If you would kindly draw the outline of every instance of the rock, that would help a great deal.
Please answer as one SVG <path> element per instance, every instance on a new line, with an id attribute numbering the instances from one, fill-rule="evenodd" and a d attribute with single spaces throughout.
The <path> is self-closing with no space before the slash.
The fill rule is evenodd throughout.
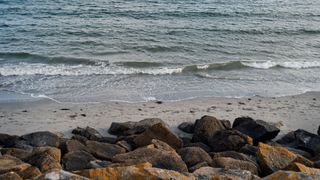
<path id="1" fill-rule="evenodd" d="M 318 128 L 317 134 L 320 136 L 320 124 Z"/>
<path id="2" fill-rule="evenodd" d="M 15 144 L 14 143 L 18 138 L 18 136 L 11 135 L 0 133 L 0 145 L 4 147 L 11 147 Z"/>
<path id="3" fill-rule="evenodd" d="M 202 148 L 196 147 L 188 147 L 184 148 L 181 148 L 178 152 L 182 159 L 186 164 L 188 168 L 190 168 L 202 162 L 206 162 L 207 164 L 211 164 L 212 160 L 208 153 L 203 150 Z"/>
<path id="4" fill-rule="evenodd" d="M 244 146 L 240 148 L 239 152 L 242 153 L 253 156 L 257 156 L 256 155 L 258 151 L 258 147 L 251 145 L 248 144 L 244 145 Z"/>
<path id="5" fill-rule="evenodd" d="M 320 160 L 316 161 L 315 161 L 313 165 L 314 167 L 320 169 Z"/>
<path id="6" fill-rule="evenodd" d="M 150 127 L 156 124 L 160 123 L 164 125 L 165 127 L 165 123 L 160 119 L 156 118 L 147 118 L 149 119 L 145 119 L 138 122 L 126 122 L 122 123 L 116 122 L 112 122 L 108 132 L 113 135 L 117 135 L 120 136 L 120 135 L 124 136 L 136 134 L 139 134 L 143 132 Z"/>
<path id="7" fill-rule="evenodd" d="M 30 167 L 18 173 L 21 178 L 24 179 L 38 179 L 42 174 L 38 168 L 31 166 Z"/>
<path id="8" fill-rule="evenodd" d="M 315 168 L 311 168 L 304 165 L 300 163 L 291 163 L 290 165 L 285 168 L 285 170 L 293 171 L 298 172 L 302 172 L 310 176 L 317 175 L 319 175 L 320 177 L 320 169 Z"/>
<path id="9" fill-rule="evenodd" d="M 235 129 L 249 136 L 254 139 L 253 140 L 254 144 L 257 144 L 259 142 L 264 142 L 272 139 L 276 137 L 280 131 L 280 129 L 264 121 L 260 120 L 253 120 L 252 118 L 248 117 L 239 117 L 241 118 L 236 118 L 233 124 L 233 129 Z"/>
<path id="10" fill-rule="evenodd" d="M 146 179 L 173 179 L 171 180 L 178 179 L 195 179 L 191 177 L 188 177 L 175 171 L 168 170 L 156 168 L 153 168 L 151 164 L 149 163 L 140 163 L 142 164 L 138 164 L 129 166 L 124 166 L 110 167 L 104 168 L 90 169 L 79 171 L 74 172 L 79 175 L 84 176 L 90 179 L 121 179 L 125 180 L 129 179 L 133 180 Z"/>
<path id="11" fill-rule="evenodd" d="M 175 153 L 175 149 L 174 149 L 166 143 L 162 141 L 156 139 L 152 139 L 151 142 L 154 146 L 154 148 L 155 148 L 166 151 L 174 151 Z"/>
<path id="12" fill-rule="evenodd" d="M 268 144 L 259 143 L 259 147 L 257 155 L 257 158 L 261 168 L 264 175 L 267 175 L 282 169 L 286 167 L 293 162 L 300 162 L 306 164 L 311 164 L 311 162 L 309 162 L 301 156 L 299 156 L 283 147 L 278 147 L 267 145 Z"/>
<path id="13" fill-rule="evenodd" d="M 32 151 L 33 147 L 34 146 L 29 145 L 27 141 L 22 139 L 19 139 L 15 140 L 13 147 L 15 148 L 22 149 L 29 151 Z"/>
<path id="14" fill-rule="evenodd" d="M 252 140 L 249 136 L 245 135 L 238 131 L 234 130 L 220 130 L 222 131 L 218 131 L 209 141 L 209 144 L 213 152 L 230 151 L 239 151 L 244 145 L 248 144 L 252 145 Z"/>
<path id="15" fill-rule="evenodd" d="M 209 179 L 214 180 L 238 180 L 252 180 L 257 179 L 255 175 L 254 175 L 249 171 L 237 169 L 229 169 L 217 168 L 207 167 L 203 167 L 199 169 L 192 173 L 194 175 L 195 179 L 205 180 Z"/>
<path id="16" fill-rule="evenodd" d="M 46 154 L 50 156 L 56 161 L 60 163 L 61 159 L 61 150 L 57 148 L 51 147 L 37 147 L 33 149 L 32 153 L 33 155 L 31 156 L 38 156 L 42 154 Z"/>
<path id="17" fill-rule="evenodd" d="M 184 145 L 184 147 L 199 147 L 206 151 L 206 152 L 210 152 L 211 150 L 211 148 L 205 144 L 201 142 L 198 142 L 194 143 L 189 143 Z"/>
<path id="18" fill-rule="evenodd" d="M 98 141 L 93 141 L 88 140 L 86 143 L 87 150 L 94 156 L 99 159 L 106 160 L 111 160 L 111 158 L 117 154 L 125 153 L 126 151 L 125 149 L 117 145 L 113 144 L 97 142 Z"/>
<path id="19" fill-rule="evenodd" d="M 19 159 L 24 160 L 32 155 L 32 151 L 24 150 L 25 149 L 11 148 L 3 148 L 0 150 L 1 152 L 1 154 L 5 155 L 9 155 L 15 157 Z"/>
<path id="20" fill-rule="evenodd" d="M 286 147 L 289 151 L 294 152 L 294 153 L 302 156 L 308 159 L 311 159 L 312 157 L 313 156 L 309 153 L 303 150 L 298 149 L 289 147 Z"/>
<path id="21" fill-rule="evenodd" d="M 22 136 L 20 137 L 28 143 L 26 144 L 28 144 L 35 147 L 50 146 L 54 147 L 58 147 L 60 143 L 59 141 L 59 137 L 55 134 L 47 131 L 39 131 L 41 132 L 36 132 L 28 134 Z"/>
<path id="22" fill-rule="evenodd" d="M 39 178 L 39 179 L 43 180 L 41 179 L 50 180 L 89 180 L 88 178 L 71 173 L 63 170 L 54 170 L 49 172 L 48 172 Z"/>
<path id="23" fill-rule="evenodd" d="M 0 176 L 0 180 L 23 180 L 17 173 L 13 172 L 8 172 L 4 174 L 1 174 Z"/>
<path id="24" fill-rule="evenodd" d="M 110 161 L 105 161 L 97 160 L 93 160 L 95 161 L 90 161 L 89 166 L 90 164 L 90 168 L 87 169 L 101 168 L 106 167 L 112 164 Z"/>
<path id="25" fill-rule="evenodd" d="M 232 169 L 236 169 L 247 170 L 256 175 L 258 174 L 258 168 L 256 164 L 250 161 L 244 161 L 236 159 L 235 159 L 228 157 L 217 157 L 212 159 L 212 163 L 211 166 L 217 168 Z"/>
<path id="26" fill-rule="evenodd" d="M 183 145 L 183 144 L 182 140 L 170 131 L 164 124 L 160 123 L 159 123 L 150 127 L 134 139 L 134 142 L 138 147 L 145 146 L 149 144 L 151 144 L 152 139 L 157 139 L 162 141 L 170 145 L 172 148 L 177 149 L 181 148 Z"/>
<path id="27" fill-rule="evenodd" d="M 190 122 L 185 122 L 181 123 L 178 127 L 178 129 L 179 129 L 184 132 L 189 133 L 193 133 L 194 131 L 194 123 Z"/>
<path id="28" fill-rule="evenodd" d="M 184 162 L 178 154 L 172 151 L 164 151 L 159 149 L 153 148 L 139 148 L 135 150 L 124 154 L 120 154 L 116 155 L 112 158 L 112 162 L 117 163 L 124 163 L 128 165 L 132 165 L 140 163 L 147 162 L 151 163 L 153 167 L 161 168 L 166 169 L 173 170 L 181 172 L 188 172 L 186 164 Z"/>
<path id="29" fill-rule="evenodd" d="M 300 172 L 288 171 L 284 171 L 280 170 L 268 176 L 263 178 L 262 180 L 315 180 L 320 179 L 320 177 L 319 175 L 309 176 L 307 174 Z"/>
<path id="30" fill-rule="evenodd" d="M 184 137 L 186 136 L 180 137 L 182 136 L 179 137 L 183 142 L 183 144 L 187 144 L 191 143 L 191 140 L 193 140 L 189 137 Z"/>
<path id="31" fill-rule="evenodd" d="M 89 140 L 99 141 L 101 140 L 103 136 L 96 130 L 95 129 L 88 126 L 85 128 L 78 127 L 72 130 L 72 134 L 79 135 L 84 137 L 88 139 Z"/>
<path id="32" fill-rule="evenodd" d="M 79 141 L 77 140 L 71 139 L 73 140 L 67 140 L 65 143 L 64 147 L 62 148 L 64 152 L 64 154 L 67 153 L 75 151 L 87 151 L 87 147 Z"/>
<path id="33" fill-rule="evenodd" d="M 196 121 L 194 127 L 194 133 L 192 139 L 193 142 L 203 142 L 204 144 L 208 144 L 209 140 L 215 135 L 215 133 L 221 130 L 229 129 L 228 125 L 227 125 L 226 121 L 221 121 L 211 116 L 203 116 L 201 119 L 197 120 Z"/>
<path id="34" fill-rule="evenodd" d="M 123 148 L 128 152 L 132 150 L 133 149 L 131 144 L 130 144 L 126 141 L 124 140 L 120 140 L 122 141 L 118 141 L 116 144 L 121 147 Z"/>
<path id="35" fill-rule="evenodd" d="M 301 149 L 310 153 L 314 156 L 320 153 L 320 136 L 313 134 L 301 129 L 299 129 L 297 130 L 289 133 L 276 142 L 282 145 L 291 147 L 299 149 Z"/>
<path id="36" fill-rule="evenodd" d="M 73 140 L 76 140 L 83 144 L 85 144 L 85 143 L 88 139 L 85 137 L 78 135 L 74 135 L 70 138 Z"/>
<path id="37" fill-rule="evenodd" d="M 30 164 L 25 163 L 21 161 L 22 160 L 16 158 L 12 156 L 6 155 L 4 155 L 0 157 L 0 174 L 3 174 L 11 171 L 18 172 L 19 172 L 23 171 L 29 167 L 30 167 Z"/>
<path id="38" fill-rule="evenodd" d="M 251 156 L 245 155 L 245 154 L 234 151 L 226 151 L 222 152 L 210 153 L 209 154 L 213 159 L 215 158 L 226 157 L 232 158 L 237 160 L 246 161 L 253 163 L 257 166 L 258 166 L 258 165 L 255 158 Z"/>
<path id="39" fill-rule="evenodd" d="M 206 167 L 210 165 L 206 162 L 201 162 L 189 168 L 189 172 L 193 172 L 198 169 L 202 167 Z"/>
<path id="40" fill-rule="evenodd" d="M 94 161 L 97 159 L 86 151 L 81 151 L 81 150 L 79 151 L 72 151 L 64 155 L 63 159 L 62 160 L 62 164 L 65 170 L 70 171 L 80 170 L 85 169 L 91 168 L 93 166 L 89 163 L 92 161 Z"/>
<path id="41" fill-rule="evenodd" d="M 60 161 L 61 157 L 61 154 L 60 149 L 54 148 L 43 147 L 36 149 L 33 154 L 30 158 L 28 158 L 27 162 L 34 166 L 38 167 L 39 168 L 41 172 L 47 172 L 56 169 L 61 169 Z"/>

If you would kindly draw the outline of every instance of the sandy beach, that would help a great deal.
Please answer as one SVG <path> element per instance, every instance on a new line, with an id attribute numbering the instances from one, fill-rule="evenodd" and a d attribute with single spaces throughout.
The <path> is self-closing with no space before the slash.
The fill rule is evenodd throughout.
<path id="1" fill-rule="evenodd" d="M 285 133 L 291 130 L 295 130 L 301 128 L 315 134 L 320 123 L 320 92 L 311 92 L 300 95 L 273 98 L 257 97 L 235 99 L 237 98 L 201 98 L 172 102 L 154 102 L 134 103 L 116 102 L 89 104 L 62 104 L 45 99 L 41 99 L 31 102 L 20 102 L 4 103 L 0 104 L 0 132 L 4 133 L 20 135 L 37 131 L 42 131 L 46 130 L 65 134 L 66 136 L 70 135 L 70 130 L 78 126 L 81 127 L 90 126 L 97 129 L 104 135 L 108 135 L 107 130 L 112 122 L 138 121 L 147 118 L 161 118 L 178 133 L 182 133 L 176 127 L 182 122 L 192 122 L 204 115 L 210 115 L 222 119 L 233 121 L 236 117 L 243 116 L 248 116 L 274 123 L 281 129 L 281 133 Z"/>

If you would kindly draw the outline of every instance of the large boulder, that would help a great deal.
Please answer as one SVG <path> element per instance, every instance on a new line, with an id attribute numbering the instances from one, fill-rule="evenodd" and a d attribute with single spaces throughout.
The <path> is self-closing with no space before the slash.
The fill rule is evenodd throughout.
<path id="1" fill-rule="evenodd" d="M 73 172 L 79 175 L 84 176 L 90 179 L 125 179 L 123 180 L 130 179 L 136 180 L 141 179 L 190 179 L 194 179 L 193 177 L 189 177 L 179 173 L 175 171 L 156 168 L 152 167 L 153 166 L 149 163 L 140 163 L 142 164 L 138 164 L 129 166 L 120 166 L 103 168 L 91 169 L 83 170 Z"/>
<path id="2" fill-rule="evenodd" d="M 24 135 L 19 138 L 23 139 L 28 144 L 35 147 L 50 146 L 54 147 L 58 147 L 60 143 L 60 141 L 59 136 L 53 133 L 46 131 L 39 131 L 41 132 L 36 132 Z"/>
<path id="3" fill-rule="evenodd" d="M 157 139 L 162 141 L 170 145 L 172 148 L 177 149 L 181 148 L 183 145 L 183 144 L 182 140 L 168 129 L 164 124 L 160 123 L 159 123 L 150 127 L 142 133 L 135 138 L 134 137 L 134 141 L 135 145 L 139 147 L 151 144 L 152 139 Z"/>
<path id="4" fill-rule="evenodd" d="M 226 179 L 231 180 L 254 180 L 258 179 L 256 176 L 249 171 L 237 169 L 225 169 L 221 168 L 205 167 L 201 167 L 201 168 L 192 173 L 192 175 L 196 178 L 194 179 L 207 180 L 207 179 L 216 180 L 220 179 L 222 180 Z"/>
<path id="5" fill-rule="evenodd" d="M 252 138 L 248 137 L 250 136 L 245 135 L 238 131 L 234 130 L 222 130 L 217 132 L 216 132 L 214 136 L 209 140 L 209 144 L 213 152 L 230 151 L 239 151 L 244 145 L 248 144 L 252 145 Z"/>
<path id="6" fill-rule="evenodd" d="M 150 127 L 156 124 L 160 123 L 164 125 L 165 127 L 165 123 L 161 119 L 155 118 L 149 118 L 136 122 L 130 122 L 132 121 L 120 123 L 118 122 L 112 122 L 108 132 L 113 135 L 124 136 L 136 134 L 139 134 L 143 132 Z"/>
<path id="7" fill-rule="evenodd" d="M 294 162 L 299 162 L 304 164 L 313 165 L 311 164 L 313 163 L 308 160 L 303 158 L 303 157 L 296 154 L 283 147 L 267 145 L 268 144 L 259 143 L 259 147 L 257 155 L 257 159 L 260 165 L 263 175 L 267 175 L 277 171 L 283 169 L 289 165 Z"/>
<path id="8" fill-rule="evenodd" d="M 228 129 L 230 128 L 227 121 L 223 121 L 219 120 L 214 117 L 210 116 L 203 116 L 201 119 L 197 120 L 196 121 L 194 127 L 194 133 L 192 139 L 193 142 L 202 142 L 206 144 L 208 144 L 210 139 L 215 135 L 218 131 Z"/>
<path id="9" fill-rule="evenodd" d="M 316 175 L 310 176 L 304 173 L 300 172 L 290 171 L 286 171 L 280 170 L 270 175 L 263 178 L 262 180 L 316 180 L 320 179 L 320 175 Z"/>
<path id="10" fill-rule="evenodd" d="M 0 174 L 2 174 L 13 171 L 18 173 L 19 172 L 23 171 L 32 165 L 25 163 L 19 159 L 16 158 L 12 156 L 6 155 L 4 155 L 0 157 Z"/>
<path id="11" fill-rule="evenodd" d="M 186 148 L 181 148 L 178 152 L 178 153 L 181 157 L 184 162 L 185 162 L 189 169 L 194 166 L 200 163 L 205 162 L 208 164 L 211 164 L 212 160 L 208 153 L 203 150 L 202 148 L 196 147 L 184 147 Z"/>
<path id="12" fill-rule="evenodd" d="M 90 163 L 91 162 L 96 160 L 96 158 L 87 152 L 83 151 L 79 150 L 81 151 L 72 151 L 64 155 L 62 162 L 64 169 L 68 171 L 73 171 L 78 170 L 87 169 L 92 167 Z"/>
<path id="13" fill-rule="evenodd" d="M 212 163 L 211 166 L 217 168 L 232 169 L 236 169 L 247 170 L 254 174 L 258 175 L 258 168 L 256 164 L 252 162 L 248 161 L 244 161 L 236 159 L 235 159 L 228 157 L 217 157 L 212 159 Z"/>
<path id="14" fill-rule="evenodd" d="M 61 154 L 60 149 L 55 148 L 51 147 L 39 147 L 41 148 L 37 148 L 33 151 L 33 155 L 27 159 L 27 162 L 34 166 L 38 167 L 40 170 L 40 171 L 44 173 L 47 172 L 57 169 L 61 169 L 60 161 L 61 159 Z"/>
<path id="15" fill-rule="evenodd" d="M 103 137 L 97 130 L 91 127 L 88 126 L 85 128 L 78 127 L 72 130 L 72 134 L 79 135 L 84 137 L 88 139 L 89 140 L 100 141 Z"/>
<path id="16" fill-rule="evenodd" d="M 3 147 L 11 147 L 13 146 L 15 141 L 19 138 L 18 136 L 6 134 L 0 133 L 0 145 Z"/>
<path id="17" fill-rule="evenodd" d="M 87 147 L 79 141 L 77 140 L 72 139 L 70 140 L 66 140 L 62 146 L 61 149 L 63 152 L 63 154 L 70 152 L 77 151 L 87 151 Z"/>
<path id="18" fill-rule="evenodd" d="M 178 127 L 178 129 L 179 129 L 184 132 L 189 133 L 193 133 L 194 131 L 194 125 L 196 125 L 192 122 L 185 122 L 181 123 Z"/>
<path id="19" fill-rule="evenodd" d="M 233 123 L 233 129 L 235 129 L 253 138 L 254 145 L 255 144 L 257 144 L 259 142 L 264 142 L 272 139 L 276 137 L 280 131 L 280 129 L 275 126 L 268 123 L 264 121 L 260 120 L 253 120 L 252 118 L 248 117 L 238 117 L 240 118 L 236 118 Z"/>
<path id="20" fill-rule="evenodd" d="M 86 143 L 87 151 L 91 153 L 94 156 L 99 159 L 106 160 L 111 160 L 111 158 L 117 154 L 125 153 L 126 151 L 125 149 L 117 145 L 113 144 L 105 143 L 94 141 L 87 140 Z"/>
<path id="21" fill-rule="evenodd" d="M 19 159 L 24 160 L 31 156 L 32 155 L 32 151 L 31 150 L 27 150 L 15 148 L 4 148 L 0 149 L 1 154 L 5 155 L 9 155 L 15 157 Z"/>
<path id="22" fill-rule="evenodd" d="M 310 153 L 315 156 L 315 155 L 320 154 L 320 136 L 313 134 L 301 129 L 299 129 L 297 130 L 289 133 L 277 141 L 277 143 L 295 148 L 304 150 Z"/>
<path id="23" fill-rule="evenodd" d="M 135 150 L 124 154 L 120 154 L 116 155 L 112 158 L 112 162 L 117 163 L 124 163 L 128 165 L 133 165 L 139 163 L 147 162 L 151 163 L 153 167 L 161 168 L 166 169 L 173 170 L 181 172 L 189 172 L 185 163 L 178 154 L 172 151 L 165 151 L 160 149 L 152 148 L 139 148 Z"/>

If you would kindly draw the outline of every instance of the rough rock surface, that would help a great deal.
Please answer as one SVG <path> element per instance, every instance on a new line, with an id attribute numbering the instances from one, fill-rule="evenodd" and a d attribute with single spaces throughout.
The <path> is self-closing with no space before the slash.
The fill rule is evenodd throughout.
<path id="1" fill-rule="evenodd" d="M 159 149 L 153 148 L 139 148 L 135 150 L 124 154 L 120 154 L 116 155 L 112 158 L 112 162 L 117 163 L 124 163 L 130 165 L 132 165 L 140 163 L 147 162 L 151 163 L 153 167 L 161 168 L 165 169 L 174 170 L 180 172 L 188 172 L 187 167 L 185 163 L 177 153 L 170 151 L 164 151 Z"/>
<path id="2" fill-rule="evenodd" d="M 252 140 L 249 136 L 245 135 L 238 131 L 234 130 L 223 130 L 216 132 L 216 134 L 209 140 L 209 144 L 213 152 L 230 151 L 239 151 L 244 145 L 248 144 L 252 145 Z"/>
<path id="3" fill-rule="evenodd" d="M 76 151 L 87 151 L 87 147 L 79 141 L 78 140 L 70 139 L 72 140 L 67 140 L 64 144 L 63 148 L 62 148 L 65 154 L 66 153 Z"/>
<path id="4" fill-rule="evenodd" d="M 26 169 L 32 165 L 25 163 L 18 159 L 12 156 L 6 155 L 0 157 L 0 174 L 3 174 L 12 171 L 16 172 L 20 172 Z"/>
<path id="5" fill-rule="evenodd" d="M 185 148 L 181 148 L 178 152 L 178 153 L 181 157 L 188 167 L 189 168 L 193 167 L 194 166 L 199 163 L 204 162 L 208 163 L 206 164 L 211 164 L 212 160 L 208 153 L 203 150 L 202 148 L 196 147 L 187 147 Z"/>
<path id="6" fill-rule="evenodd" d="M 244 145 L 244 146 L 240 148 L 239 152 L 244 153 L 242 154 L 246 154 L 252 156 L 256 156 L 256 155 L 258 151 L 258 147 L 248 144 Z"/>
<path id="7" fill-rule="evenodd" d="M 117 154 L 125 153 L 126 151 L 125 149 L 117 145 L 113 144 L 97 142 L 98 141 L 93 141 L 88 140 L 86 143 L 87 150 L 94 156 L 99 159 L 106 160 L 111 160 L 111 158 Z"/>
<path id="8" fill-rule="evenodd" d="M 53 133 L 46 131 L 39 131 L 41 132 L 36 132 L 28 134 L 21 136 L 21 139 L 25 140 L 27 144 L 28 144 L 35 147 L 50 146 L 54 147 L 58 147 L 60 143 L 59 138 L 59 136 Z"/>
<path id="9" fill-rule="evenodd" d="M 249 156 L 245 154 L 239 152 L 233 151 L 225 151 L 223 152 L 209 153 L 209 155 L 213 158 L 225 157 L 229 157 L 235 159 L 243 161 L 247 161 L 252 163 L 257 164 L 255 157 L 251 156 Z"/>
<path id="10" fill-rule="evenodd" d="M 309 176 L 306 174 L 301 172 L 287 171 L 280 170 L 268 176 L 263 178 L 262 180 L 316 180 L 320 179 L 320 175 Z"/>
<path id="11" fill-rule="evenodd" d="M 157 139 L 162 141 L 170 145 L 172 148 L 177 149 L 181 148 L 183 145 L 183 143 L 181 139 L 169 130 L 166 126 L 161 123 L 159 123 L 150 127 L 141 134 L 137 136 L 134 140 L 134 142 L 138 147 L 145 146 L 149 144 L 151 144 L 152 139 Z"/>
<path id="12" fill-rule="evenodd" d="M 194 133 L 192 139 L 193 142 L 202 142 L 206 144 L 208 144 L 209 140 L 215 135 L 215 133 L 221 130 L 224 130 L 229 128 L 224 121 L 221 121 L 211 116 L 203 116 L 201 119 L 197 120 L 196 121 L 194 127 Z"/>
<path id="13" fill-rule="evenodd" d="M 207 167 L 203 167 L 193 172 L 194 177 L 197 179 L 205 180 L 209 179 L 216 180 L 225 180 L 223 179 L 230 180 L 252 180 L 257 179 L 255 175 L 254 175 L 249 171 L 237 169 L 227 169 L 219 168 Z"/>
<path id="14" fill-rule="evenodd" d="M 193 133 L 194 131 L 194 125 L 196 125 L 192 122 L 185 122 L 181 123 L 178 127 L 178 129 L 179 129 L 184 132 L 189 133 Z"/>
<path id="15" fill-rule="evenodd" d="M 153 147 L 155 148 L 167 151 L 174 151 L 175 153 L 175 149 L 174 149 L 166 143 L 162 141 L 156 139 L 152 139 L 151 143 L 155 146 Z"/>
<path id="16" fill-rule="evenodd" d="M 247 170 L 254 174 L 258 175 L 258 168 L 256 164 L 252 162 L 248 161 L 244 161 L 235 159 L 228 157 L 215 157 L 217 158 L 213 158 L 211 166 L 217 168 L 232 169 L 236 169 Z"/>
<path id="17" fill-rule="evenodd" d="M 21 178 L 24 179 L 35 179 L 39 178 L 42 174 L 38 168 L 31 166 L 26 169 L 18 173 Z"/>
<path id="18" fill-rule="evenodd" d="M 18 136 L 6 134 L 0 133 L 0 145 L 4 147 L 12 147 L 14 144 L 15 140 L 19 139 L 18 138 Z"/>
<path id="19" fill-rule="evenodd" d="M 24 160 L 32 155 L 32 151 L 28 150 L 21 149 L 15 148 L 3 148 L 0 150 L 1 152 L 1 154 L 5 155 L 9 155 L 15 157 L 19 159 Z"/>
<path id="20" fill-rule="evenodd" d="M 5 173 L 0 175 L 0 180 L 24 180 L 15 172 L 9 172 Z"/>
<path id="21" fill-rule="evenodd" d="M 84 169 L 91 168 L 90 162 L 95 160 L 97 159 L 87 152 L 83 151 L 73 151 L 64 155 L 63 160 L 62 158 L 62 163 L 65 170 L 71 171 Z"/>
<path id="22" fill-rule="evenodd" d="M 197 142 L 193 143 L 188 143 L 183 146 L 186 147 L 199 147 L 206 151 L 206 152 L 210 152 L 211 150 L 211 148 L 205 144 L 201 142 Z"/>
<path id="23" fill-rule="evenodd" d="M 89 140 L 100 141 L 103 137 L 98 131 L 93 128 L 92 128 L 88 126 L 85 128 L 78 127 L 72 130 L 72 132 L 73 134 L 82 136 L 88 139 Z"/>
<path id="24" fill-rule="evenodd" d="M 300 172 L 302 172 L 310 176 L 317 175 L 319 175 L 320 177 L 320 169 L 315 168 L 311 168 L 304 165 L 303 164 L 294 162 L 295 163 L 292 163 L 284 169 L 291 171 Z"/>
<path id="25" fill-rule="evenodd" d="M 148 128 L 156 124 L 160 123 L 164 125 L 165 125 L 164 121 L 160 120 L 162 119 L 154 118 L 147 118 L 149 119 L 145 119 L 138 122 L 123 122 L 125 123 L 112 122 L 108 132 L 113 135 L 118 135 L 118 136 L 122 135 L 124 136 L 136 134 L 139 134 L 143 132 Z"/>
<path id="26" fill-rule="evenodd" d="M 253 140 L 254 144 L 257 144 L 259 142 L 264 142 L 272 139 L 276 137 L 280 131 L 280 129 L 264 121 L 260 120 L 253 120 L 252 118 L 248 117 L 239 117 L 241 118 L 236 118 L 234 122 L 233 123 L 233 129 L 235 129 L 249 136 L 254 139 Z"/>

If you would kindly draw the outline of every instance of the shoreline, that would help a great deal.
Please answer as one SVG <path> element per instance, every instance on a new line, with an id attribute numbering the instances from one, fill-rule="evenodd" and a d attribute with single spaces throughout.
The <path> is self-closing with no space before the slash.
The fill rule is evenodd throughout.
<path id="1" fill-rule="evenodd" d="M 282 133 L 301 128 L 314 133 L 317 129 L 320 116 L 319 112 L 320 108 L 320 92 L 309 92 L 301 95 L 272 98 L 267 97 L 235 98 L 198 98 L 186 100 L 169 102 L 155 101 L 136 103 L 115 102 L 99 103 L 90 104 L 86 103 L 73 104 L 65 103 L 60 104 L 46 99 L 30 102 L 22 102 L 0 103 L 0 131 L 4 133 L 20 135 L 37 131 L 43 131 L 45 130 L 62 133 L 69 137 L 71 128 L 90 126 L 97 129 L 104 135 L 108 135 L 107 130 L 112 122 L 139 121 L 146 118 L 159 118 L 163 120 L 177 133 L 181 133 L 176 127 L 183 122 L 193 122 L 205 115 L 215 116 L 219 119 L 224 119 L 232 121 L 239 116 L 249 116 L 256 119 L 261 119 L 268 122 L 274 123 L 280 128 Z"/>

